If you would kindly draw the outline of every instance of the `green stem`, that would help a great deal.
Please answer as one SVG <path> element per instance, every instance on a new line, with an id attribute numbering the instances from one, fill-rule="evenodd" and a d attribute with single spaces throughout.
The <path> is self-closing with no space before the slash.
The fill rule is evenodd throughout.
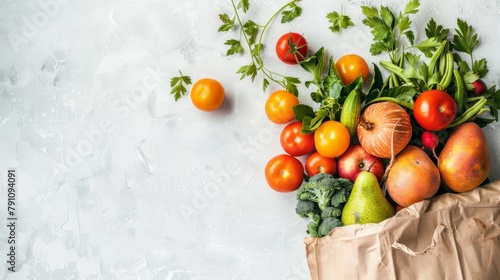
<path id="1" fill-rule="evenodd" d="M 243 35 L 243 37 L 245 40 L 248 46 L 250 47 L 250 41 L 247 36 L 243 29 L 243 24 L 239 14 L 238 9 L 235 4 L 234 1 L 235 0 L 230 0 L 237 20 L 239 25 L 240 25 L 240 36 Z M 252 56 L 252 62 L 255 63 L 255 61 L 253 55 Z"/>
<path id="2" fill-rule="evenodd" d="M 260 68 L 262 73 L 271 80 L 277 83 L 283 87 L 285 88 L 287 86 L 282 82 L 284 81 L 279 81 L 274 78 L 273 75 L 276 75 L 282 77 L 286 77 L 283 75 L 270 70 L 264 66 L 261 59 L 260 52 L 259 51 L 257 55 L 258 59 Z M 262 43 L 265 32 L 269 26 L 272 21 L 287 7 L 292 3 L 296 2 L 296 0 L 292 1 L 291 1 L 284 5 L 273 14 L 265 24 L 262 28 L 262 30 L 259 37 L 258 44 L 259 45 L 263 44 Z"/>
<path id="3" fill-rule="evenodd" d="M 258 43 L 261 44 L 262 42 L 263 36 L 265 32 L 265 31 L 271 22 L 287 7 L 291 4 L 297 1 L 298 0 L 294 0 L 289 2 L 276 11 L 266 23 L 263 27 L 261 34 L 260 34 Z"/>
<path id="4" fill-rule="evenodd" d="M 380 61 L 380 65 L 386 69 L 390 71 L 398 76 L 402 79 L 403 79 L 405 83 L 409 83 L 411 82 L 403 73 L 403 69 L 399 66 L 387 61 Z"/>
<path id="5" fill-rule="evenodd" d="M 271 80 L 283 87 L 285 87 L 285 84 L 281 81 L 279 81 L 273 78 L 271 74 L 266 72 L 265 68 L 260 58 L 260 53 L 256 56 L 252 54 L 251 55 L 251 57 L 252 63 L 259 66 L 258 68 L 260 69 L 264 76 L 268 77 Z M 250 41 L 246 33 L 244 32 L 243 27 L 243 23 L 237 8 L 234 2 L 234 0 L 230 0 L 233 7 L 238 23 L 240 26 L 240 36 L 242 35 L 250 51 L 250 54 L 252 51 L 252 44 L 250 44 Z M 263 30 L 260 38 L 262 38 L 262 35 L 265 29 L 265 27 Z M 259 41 L 259 45 L 260 43 L 262 41 Z"/>
<path id="6" fill-rule="evenodd" d="M 373 99 L 373 100 L 366 104 L 367 105 L 374 103 L 385 101 L 390 101 L 390 102 L 398 104 L 405 108 L 410 109 L 408 110 L 413 110 L 413 104 L 406 102 L 400 100 L 392 97 L 380 97 Z"/>
<path id="7" fill-rule="evenodd" d="M 270 70 L 266 68 L 262 61 L 260 51 L 255 54 L 251 54 L 252 63 L 259 66 L 258 67 L 263 75 L 272 81 L 278 84 L 284 88 L 286 88 L 286 84 L 284 80 L 278 80 L 273 76 L 277 76 L 285 78 L 285 75 L 280 74 Z M 297 0 L 293 0 L 284 5 L 273 14 L 269 19 L 263 26 L 256 46 L 262 45 L 263 37 L 267 29 L 271 23 L 285 8 L 289 6 L 293 3 L 297 2 Z M 252 45 L 247 35 L 244 31 L 242 27 L 243 27 L 243 23 L 241 19 L 234 0 L 230 0 L 232 5 L 238 22 L 241 28 L 240 32 L 243 36 L 251 53 L 252 51 Z"/>
<path id="8" fill-rule="evenodd" d="M 470 120 L 471 119 L 487 111 L 488 109 L 483 107 L 486 105 L 487 100 L 488 99 L 484 98 L 483 99 L 478 101 L 472 106 L 465 111 L 461 116 L 457 118 L 448 126 L 449 128 L 458 126 L 459 125 Z"/>

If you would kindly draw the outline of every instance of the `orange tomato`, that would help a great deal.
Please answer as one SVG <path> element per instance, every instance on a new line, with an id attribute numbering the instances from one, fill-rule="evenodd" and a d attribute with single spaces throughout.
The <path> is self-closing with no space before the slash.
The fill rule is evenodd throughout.
<path id="1" fill-rule="evenodd" d="M 279 124 L 284 124 L 289 122 L 293 120 L 295 116 L 292 107 L 298 105 L 299 103 L 298 97 L 289 92 L 282 90 L 277 90 L 270 95 L 266 101 L 265 106 L 265 111 L 268 119 L 274 123 Z"/>
<path id="2" fill-rule="evenodd" d="M 368 79 L 370 73 L 368 65 L 364 59 L 361 56 L 353 54 L 349 54 L 340 58 L 336 63 L 336 67 L 339 74 L 344 84 L 347 85 L 351 83 L 361 75 L 364 82 Z"/>
<path id="3" fill-rule="evenodd" d="M 335 158 L 343 154 L 348 148 L 350 144 L 350 135 L 348 129 L 341 123 L 337 121 L 329 120 L 322 123 L 314 133 L 315 146 L 317 151 L 318 152 L 325 157 L 331 158 Z"/>
<path id="4" fill-rule="evenodd" d="M 204 78 L 199 80 L 192 86 L 190 94 L 193 105 L 200 110 L 205 111 L 213 111 L 219 108 L 222 104 L 225 96 L 225 92 L 223 86 L 216 80 L 209 78 Z"/>

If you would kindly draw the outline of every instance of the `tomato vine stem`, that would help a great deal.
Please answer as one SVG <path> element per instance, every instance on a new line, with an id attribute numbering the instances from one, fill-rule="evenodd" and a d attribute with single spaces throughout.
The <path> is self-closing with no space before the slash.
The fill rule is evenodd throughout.
<path id="1" fill-rule="evenodd" d="M 287 78 L 291 78 L 271 70 L 265 66 L 262 60 L 261 53 L 263 47 L 263 43 L 264 36 L 267 30 L 270 25 L 276 18 L 279 15 L 288 7 L 301 0 L 293 0 L 287 3 L 278 9 L 267 21 L 264 25 L 259 25 L 261 28 L 257 43 L 252 43 L 246 33 L 243 29 L 244 25 L 237 7 L 234 0 L 230 0 L 238 23 L 240 27 L 240 36 L 243 36 L 248 48 L 249 48 L 252 64 L 262 73 L 264 77 L 276 83 L 288 91 L 298 95 L 298 93 L 291 87 L 293 84 L 291 85 Z M 283 78 L 280 80 L 275 76 Z"/>

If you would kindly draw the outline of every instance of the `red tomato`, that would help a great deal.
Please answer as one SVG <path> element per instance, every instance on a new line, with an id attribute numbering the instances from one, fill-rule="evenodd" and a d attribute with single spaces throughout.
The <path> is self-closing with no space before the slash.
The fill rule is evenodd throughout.
<path id="1" fill-rule="evenodd" d="M 304 176 L 303 165 L 299 160 L 292 156 L 286 154 L 282 154 L 272 158 L 267 164 L 265 168 L 265 174 L 266 180 L 269 186 L 274 190 L 280 192 L 290 192 L 294 191 L 300 187 L 303 181 Z"/>
<path id="2" fill-rule="evenodd" d="M 337 157 L 341 155 L 346 151 L 350 144 L 350 135 L 348 129 L 341 123 L 337 121 L 329 120 L 321 124 L 316 130 L 314 134 L 315 146 L 317 151 L 322 155 L 326 157 L 333 158 Z"/>
<path id="3" fill-rule="evenodd" d="M 293 120 L 295 116 L 292 108 L 299 104 L 298 97 L 284 90 L 277 90 L 270 95 L 266 101 L 265 106 L 265 111 L 268 118 L 270 120 L 274 123 L 280 124 L 284 124 L 289 122 Z"/>
<path id="4" fill-rule="evenodd" d="M 369 75 L 369 68 L 366 62 L 361 56 L 353 54 L 349 54 L 340 58 L 336 63 L 336 67 L 342 80 L 345 85 L 347 85 L 351 83 L 361 75 L 364 82 L 368 79 Z"/>
<path id="5" fill-rule="evenodd" d="M 307 55 L 308 49 L 308 44 L 305 38 L 300 34 L 294 32 L 290 32 L 281 36 L 278 40 L 276 44 L 276 52 L 279 59 L 285 63 L 290 64 L 296 64 L 305 59 Z"/>
<path id="6" fill-rule="evenodd" d="M 322 172 L 330 174 L 335 177 L 337 169 L 337 162 L 335 158 L 330 158 L 322 156 L 319 152 L 315 152 L 308 157 L 305 164 L 305 168 L 308 176 L 311 177 L 317 174 Z"/>
<path id="7" fill-rule="evenodd" d="M 302 123 L 300 122 L 293 122 L 284 127 L 281 133 L 280 138 L 281 145 L 284 150 L 289 154 L 293 156 L 300 156 L 308 154 L 314 151 L 315 147 L 314 140 L 314 134 L 305 134 L 301 133 Z"/>
<path id="8" fill-rule="evenodd" d="M 457 106 L 455 101 L 452 96 L 445 92 L 440 90 L 430 90 L 420 94 L 415 101 L 413 111 L 415 119 L 417 122 L 423 129 L 431 131 L 438 131 L 447 127 L 454 119 L 457 113 Z"/>

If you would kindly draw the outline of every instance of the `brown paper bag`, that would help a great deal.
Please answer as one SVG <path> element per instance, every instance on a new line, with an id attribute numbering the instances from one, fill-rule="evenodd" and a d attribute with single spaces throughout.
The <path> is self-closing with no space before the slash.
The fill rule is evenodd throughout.
<path id="1" fill-rule="evenodd" d="M 456 194 L 447 193 L 415 204 L 398 212 L 396 216 L 377 224 L 357 225 L 336 228 L 328 235 L 321 238 L 305 238 L 308 265 L 313 280 L 342 279 L 352 280 L 357 279 L 463 279 L 500 279 L 500 180 L 480 187 L 466 193 Z"/>

